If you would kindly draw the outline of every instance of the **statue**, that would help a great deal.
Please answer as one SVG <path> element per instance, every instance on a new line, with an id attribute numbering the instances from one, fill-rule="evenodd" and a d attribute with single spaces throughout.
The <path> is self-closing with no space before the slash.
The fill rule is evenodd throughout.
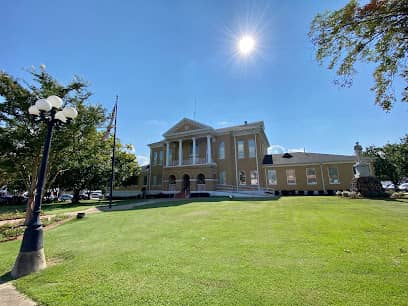
<path id="1" fill-rule="evenodd" d="M 357 178 L 362 177 L 367 177 L 371 175 L 369 166 L 366 162 L 362 160 L 362 154 L 363 148 L 357 141 L 354 147 L 354 150 L 357 162 L 353 165 L 354 178 L 355 177 Z"/>
<path id="2" fill-rule="evenodd" d="M 369 164 L 366 160 L 362 158 L 363 149 L 359 142 L 355 143 L 354 150 L 356 158 L 356 162 L 353 166 L 354 177 L 351 183 L 350 190 L 365 197 L 370 197 L 383 196 L 383 192 L 381 183 L 372 173 Z"/>
<path id="3" fill-rule="evenodd" d="M 363 149 L 361 145 L 360 146 L 359 142 L 356 142 L 355 147 L 354 145 L 354 150 L 357 160 L 357 162 L 360 162 L 361 160 L 361 156 Z"/>

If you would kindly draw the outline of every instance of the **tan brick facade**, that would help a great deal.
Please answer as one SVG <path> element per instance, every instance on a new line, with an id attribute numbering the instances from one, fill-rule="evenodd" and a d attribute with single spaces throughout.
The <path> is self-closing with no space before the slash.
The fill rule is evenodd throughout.
<path id="1" fill-rule="evenodd" d="M 152 192 L 178 192 L 186 190 L 191 192 L 224 190 L 235 191 L 257 190 L 302 191 L 348 190 L 353 176 L 352 168 L 354 161 L 352 156 L 324 155 L 336 157 L 337 162 L 318 161 L 302 164 L 280 162 L 275 164 L 263 164 L 263 160 L 269 146 L 269 142 L 264 132 L 264 125 L 262 121 L 226 128 L 216 129 L 189 119 L 183 119 L 172 128 L 163 134 L 164 140 L 149 145 L 150 149 L 150 165 L 145 172 L 148 176 L 147 184 L 140 184 L 136 188 L 145 188 Z M 276 184 L 270 184 L 268 177 L 268 170 L 276 170 Z M 290 174 L 294 171 L 296 182 L 288 182 L 287 175 L 288 169 Z M 338 181 L 334 182 L 333 177 L 337 172 Z M 338 170 L 331 169 L 331 180 L 329 176 L 329 168 L 334 168 Z M 308 171 L 309 177 L 308 181 L 306 172 L 308 168 L 313 169 Z M 344 160 L 337 158 L 344 156 Z"/>

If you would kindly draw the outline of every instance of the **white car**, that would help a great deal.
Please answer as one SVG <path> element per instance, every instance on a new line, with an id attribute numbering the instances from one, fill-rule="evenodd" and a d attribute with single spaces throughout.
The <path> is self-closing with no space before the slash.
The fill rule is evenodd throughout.
<path id="1" fill-rule="evenodd" d="M 404 191 L 408 191 L 408 183 L 402 183 L 404 184 L 400 184 L 398 187 L 398 189 Z"/>
<path id="2" fill-rule="evenodd" d="M 73 196 L 74 195 L 66 194 L 62 194 L 61 196 L 60 194 L 59 200 L 62 201 L 72 200 Z"/>
<path id="3" fill-rule="evenodd" d="M 90 199 L 93 200 L 98 200 L 103 199 L 103 194 L 101 193 L 91 193 L 90 195 Z"/>

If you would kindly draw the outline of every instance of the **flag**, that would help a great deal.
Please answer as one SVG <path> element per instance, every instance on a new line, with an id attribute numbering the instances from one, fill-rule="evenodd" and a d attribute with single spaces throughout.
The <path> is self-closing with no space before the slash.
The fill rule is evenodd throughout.
<path id="1" fill-rule="evenodd" d="M 116 116 L 116 110 L 117 106 L 115 102 L 115 104 L 111 114 L 109 123 L 105 132 L 102 139 L 103 141 L 107 141 L 109 137 L 111 129 L 114 127 L 114 120 Z"/>

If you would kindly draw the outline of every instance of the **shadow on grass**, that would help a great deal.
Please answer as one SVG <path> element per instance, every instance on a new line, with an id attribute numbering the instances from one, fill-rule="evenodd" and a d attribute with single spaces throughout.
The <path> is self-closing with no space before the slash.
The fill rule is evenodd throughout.
<path id="1" fill-rule="evenodd" d="M 138 203 L 133 204 L 129 204 L 129 207 L 113 206 L 111 210 L 108 206 L 95 207 L 102 212 L 115 212 L 127 210 L 139 210 L 157 208 L 173 207 L 195 203 L 204 202 L 206 203 L 211 202 L 217 203 L 216 202 L 230 201 L 237 202 L 256 201 L 261 202 L 265 201 L 278 200 L 280 197 L 256 198 L 233 198 L 231 199 L 227 197 L 205 197 L 201 198 L 179 199 L 156 199 L 153 203 L 146 202 L 146 204 Z"/>
<path id="2" fill-rule="evenodd" d="M 375 197 L 371 198 L 366 198 L 364 199 L 373 200 L 379 200 L 389 202 L 395 202 L 404 203 L 408 204 L 408 199 L 400 198 L 401 199 L 396 198 L 384 197 Z"/>
<path id="3" fill-rule="evenodd" d="M 10 281 L 13 280 L 11 276 L 11 271 L 7 272 L 4 274 L 0 276 L 0 285 L 1 285 Z"/>

